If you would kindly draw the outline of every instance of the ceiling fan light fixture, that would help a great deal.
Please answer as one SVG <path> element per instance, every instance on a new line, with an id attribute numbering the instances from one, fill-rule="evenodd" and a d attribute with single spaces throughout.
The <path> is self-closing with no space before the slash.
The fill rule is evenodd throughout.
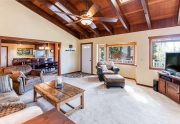
<path id="1" fill-rule="evenodd" d="M 88 18 L 83 18 L 82 20 L 81 18 L 81 23 L 84 25 L 90 25 L 92 23 L 92 19 Z"/>

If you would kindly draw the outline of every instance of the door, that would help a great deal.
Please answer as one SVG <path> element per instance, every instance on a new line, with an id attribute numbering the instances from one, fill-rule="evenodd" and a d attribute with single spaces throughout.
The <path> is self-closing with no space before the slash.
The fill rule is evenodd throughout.
<path id="1" fill-rule="evenodd" d="M 6 67 L 7 65 L 7 47 L 1 47 L 1 67 Z"/>
<path id="2" fill-rule="evenodd" d="M 82 59 L 81 64 L 82 62 L 82 66 L 81 69 L 82 67 L 82 72 L 91 74 L 92 72 L 91 71 L 92 63 L 91 58 L 92 60 L 91 55 L 92 55 L 91 51 L 92 53 L 91 47 L 92 49 L 92 44 L 82 44 L 81 46 L 82 52 L 81 56 L 82 54 Z"/>

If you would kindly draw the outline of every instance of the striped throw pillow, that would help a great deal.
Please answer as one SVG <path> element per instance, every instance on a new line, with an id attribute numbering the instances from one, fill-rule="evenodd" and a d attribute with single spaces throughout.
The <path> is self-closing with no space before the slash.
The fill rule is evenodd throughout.
<path id="1" fill-rule="evenodd" d="M 12 88 L 10 82 L 11 84 L 9 75 L 1 75 L 0 78 L 0 93 L 8 92 L 12 91 Z"/>

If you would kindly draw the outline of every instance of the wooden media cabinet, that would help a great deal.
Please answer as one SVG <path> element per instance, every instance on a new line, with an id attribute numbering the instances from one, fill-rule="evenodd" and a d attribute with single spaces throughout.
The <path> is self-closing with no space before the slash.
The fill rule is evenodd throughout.
<path id="1" fill-rule="evenodd" d="M 167 96 L 177 102 L 180 103 L 180 77 L 175 76 L 171 75 L 167 75 L 166 73 L 158 72 L 159 76 L 158 89 L 159 92 Z"/>

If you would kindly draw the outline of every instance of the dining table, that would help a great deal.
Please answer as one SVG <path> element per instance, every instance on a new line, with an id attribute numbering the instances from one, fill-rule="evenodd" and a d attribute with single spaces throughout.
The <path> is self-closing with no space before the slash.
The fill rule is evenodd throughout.
<path id="1" fill-rule="evenodd" d="M 58 62 L 57 61 L 54 61 L 50 62 L 34 62 L 26 63 L 32 67 L 32 69 L 35 69 L 35 66 L 38 66 L 47 64 L 47 68 L 48 66 L 48 64 L 52 64 L 57 66 L 58 64 Z"/>

